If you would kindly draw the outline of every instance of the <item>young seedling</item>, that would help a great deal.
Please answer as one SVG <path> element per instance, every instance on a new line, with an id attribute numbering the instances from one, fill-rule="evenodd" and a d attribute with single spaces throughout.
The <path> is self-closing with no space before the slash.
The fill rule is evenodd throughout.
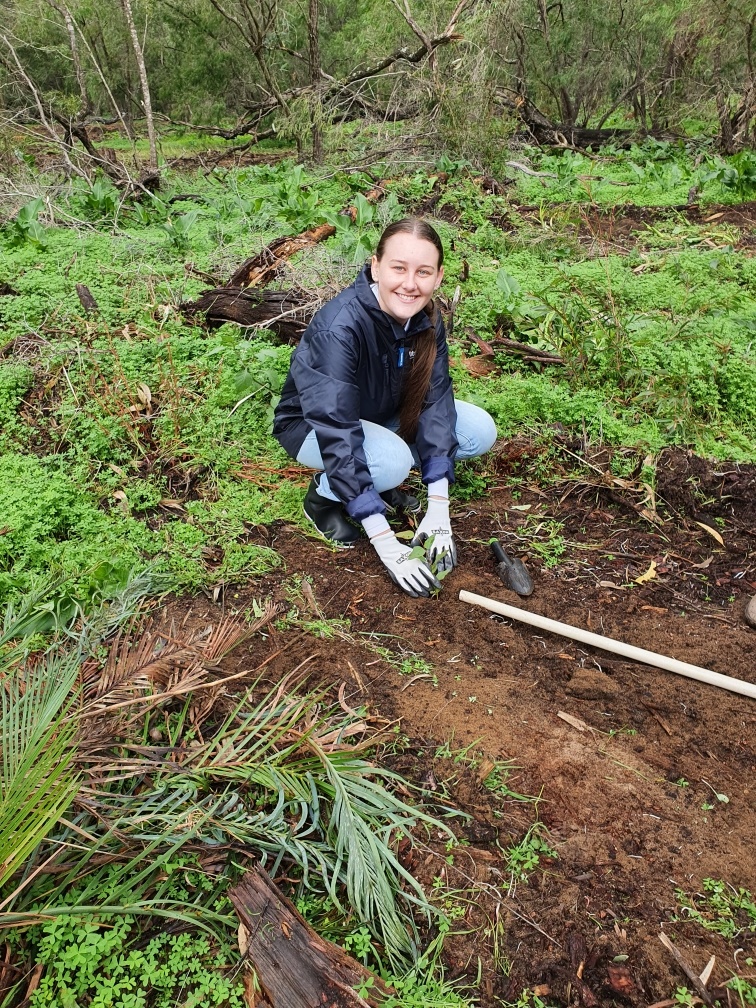
<path id="1" fill-rule="evenodd" d="M 444 555 L 436 556 L 433 550 L 434 536 L 430 535 L 422 543 L 414 546 L 412 556 L 425 562 L 431 570 L 437 580 L 441 581 L 450 573 L 452 568 L 442 567 L 439 566 L 440 562 Z"/>

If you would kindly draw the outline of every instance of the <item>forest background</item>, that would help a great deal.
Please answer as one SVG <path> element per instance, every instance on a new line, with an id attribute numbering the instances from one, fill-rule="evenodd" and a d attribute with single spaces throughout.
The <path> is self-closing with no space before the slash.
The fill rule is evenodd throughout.
<path id="1" fill-rule="evenodd" d="M 532 120 L 537 109 L 564 127 L 600 128 L 631 125 L 635 130 L 700 135 L 718 131 L 720 147 L 729 154 L 747 144 L 754 114 L 754 13 L 747 0 L 707 3 L 691 0 L 673 2 L 508 2 L 473 0 L 425 3 L 415 11 L 408 0 L 290 3 L 285 0 L 172 2 L 79 4 L 36 0 L 3 4 L 2 101 L 9 121 L 46 117 L 55 122 L 96 117 L 118 122 L 128 134 L 135 119 L 178 124 L 223 136 L 280 137 L 304 144 L 315 135 L 315 160 L 322 156 L 318 137 L 324 127 L 353 120 L 401 121 L 448 153 L 485 160 L 493 170 L 498 139 L 515 129 L 518 110 Z M 339 143 L 329 127 L 327 143 Z"/>

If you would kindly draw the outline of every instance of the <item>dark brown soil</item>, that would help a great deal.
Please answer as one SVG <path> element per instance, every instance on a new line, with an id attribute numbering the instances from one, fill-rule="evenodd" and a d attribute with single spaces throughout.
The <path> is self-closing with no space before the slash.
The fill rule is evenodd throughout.
<path id="1" fill-rule="evenodd" d="M 385 759 L 436 802 L 455 804 L 469 816 L 455 827 L 463 844 L 451 853 L 433 836 L 407 855 L 407 865 L 430 886 L 434 878 L 451 887 L 464 915 L 455 921 L 446 951 L 449 974 L 471 981 L 484 1007 L 515 999 L 528 986 L 550 1004 L 649 1004 L 673 996 L 677 985 L 692 985 L 658 938 L 665 929 L 697 974 L 717 954 L 711 986 L 724 983 L 746 956 L 755 954 L 753 933 L 728 943 L 691 921 L 675 922 L 675 888 L 698 893 L 706 876 L 754 889 L 756 837 L 756 705 L 755 700 L 596 650 L 459 601 L 459 590 L 466 589 L 734 677 L 756 683 L 756 632 L 742 621 L 743 606 L 756 588 L 756 467 L 711 466 L 680 451 L 666 458 L 660 487 L 671 508 L 657 527 L 595 488 L 521 486 L 516 502 L 502 480 L 488 498 L 455 506 L 459 564 L 435 600 L 410 599 L 389 583 L 366 541 L 339 553 L 292 526 L 268 530 L 266 539 L 284 558 L 285 570 L 242 590 L 229 587 L 217 604 L 195 599 L 192 616 L 203 620 L 270 594 L 292 605 L 291 586 L 303 575 L 313 588 L 294 600 L 298 608 L 349 628 L 330 638 L 292 628 L 252 644 L 255 665 L 276 649 L 285 648 L 267 667 L 275 681 L 306 659 L 312 679 L 346 687 L 346 698 L 398 723 L 407 744 Z M 514 553 L 533 529 L 531 541 L 549 553 L 543 522 L 562 521 L 566 549 L 557 566 L 547 568 L 533 549 L 521 553 L 535 579 L 535 594 L 521 601 L 497 580 L 488 542 L 493 535 Z M 527 882 L 512 880 L 502 851 L 522 839 L 537 819 L 556 858 L 544 857 Z M 539 799 L 537 803 L 499 797 L 482 785 L 495 760 L 511 761 L 510 789 Z M 375 653 L 379 645 L 405 661 L 404 670 Z"/>

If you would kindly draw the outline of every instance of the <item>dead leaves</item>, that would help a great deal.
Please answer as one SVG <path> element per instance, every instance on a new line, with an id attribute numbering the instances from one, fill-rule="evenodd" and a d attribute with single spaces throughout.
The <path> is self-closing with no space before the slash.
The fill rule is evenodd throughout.
<path id="1" fill-rule="evenodd" d="M 656 561 L 652 560 L 647 570 L 642 574 L 634 579 L 634 583 L 642 585 L 658 577 L 656 571 L 657 567 Z"/>
<path id="2" fill-rule="evenodd" d="M 489 375 L 497 370 L 497 366 L 493 360 L 485 356 L 468 357 L 462 354 L 461 363 L 468 373 L 475 377 L 484 377 Z"/>
<path id="3" fill-rule="evenodd" d="M 705 531 L 721 545 L 725 545 L 724 539 L 720 533 L 710 525 L 701 521 L 695 520 L 693 523 Z"/>
<path id="4" fill-rule="evenodd" d="M 136 622 L 118 633 L 111 644 L 104 662 L 91 658 L 82 665 L 80 677 L 84 701 L 82 712 L 83 717 L 109 717 L 116 714 L 131 713 L 135 707 L 143 714 L 145 702 L 154 705 L 173 697 L 207 689 L 220 689 L 229 678 L 214 679 L 214 674 L 224 657 L 246 639 L 272 621 L 280 611 L 280 606 L 268 602 L 259 618 L 249 624 L 237 619 L 226 618 L 217 624 L 185 636 L 172 627 L 168 630 L 151 625 L 138 629 Z"/>

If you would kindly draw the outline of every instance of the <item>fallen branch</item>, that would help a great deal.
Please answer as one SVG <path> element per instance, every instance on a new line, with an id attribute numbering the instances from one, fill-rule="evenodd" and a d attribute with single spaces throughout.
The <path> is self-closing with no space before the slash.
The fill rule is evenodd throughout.
<path id="1" fill-rule="evenodd" d="M 564 361 L 561 356 L 547 352 L 531 345 L 523 344 L 508 338 L 500 337 L 492 342 L 492 346 L 503 349 L 506 352 L 518 355 L 525 360 L 546 365 L 555 365 L 564 366 Z"/>
<path id="2" fill-rule="evenodd" d="M 245 288 L 250 287 L 262 287 L 271 280 L 283 262 L 291 258 L 295 254 L 336 234 L 336 227 L 330 224 L 321 224 L 296 236 L 285 236 L 274 240 L 259 253 L 242 263 L 227 283 L 227 287 Z M 365 195 L 367 202 L 375 202 L 384 195 L 384 190 L 380 184 Z M 357 207 L 351 206 L 341 212 L 345 215 L 349 215 L 354 223 L 357 217 Z"/>
<path id="3" fill-rule="evenodd" d="M 549 172 L 543 172 L 537 171 L 520 162 L 510 160 L 505 162 L 507 166 L 518 170 L 529 176 L 536 177 L 546 177 L 555 179 L 558 177 L 555 173 Z"/>
<path id="4" fill-rule="evenodd" d="M 526 344 L 504 337 L 499 337 L 489 342 L 482 340 L 471 327 L 467 326 L 464 331 L 472 340 L 480 350 L 483 357 L 494 358 L 495 348 L 500 348 L 505 352 L 514 354 L 527 361 L 547 365 L 565 365 L 562 357 L 532 345 Z"/>
<path id="5" fill-rule="evenodd" d="M 261 867 L 245 873 L 241 881 L 228 892 L 240 921 L 240 948 L 245 959 L 254 970 L 261 998 L 251 1003 L 261 1005 L 266 1002 L 272 1008 L 311 1008 L 322 1005 L 331 1008 L 377 1008 L 391 991 L 381 980 L 338 947 L 319 936 L 307 923 L 289 900 L 285 898 Z M 364 997 L 355 988 L 363 989 Z"/>

